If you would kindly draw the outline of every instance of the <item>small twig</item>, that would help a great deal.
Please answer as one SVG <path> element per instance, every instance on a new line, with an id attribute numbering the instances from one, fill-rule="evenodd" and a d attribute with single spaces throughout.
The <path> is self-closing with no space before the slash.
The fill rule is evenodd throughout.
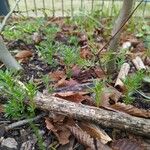
<path id="1" fill-rule="evenodd" d="M 21 0 L 17 0 L 14 6 L 11 10 L 4 18 L 0 26 L 0 33 L 1 33 L 5 26 L 7 21 L 17 6 L 20 1 Z"/>
<path id="2" fill-rule="evenodd" d="M 134 9 L 124 22 L 122 25 L 117 31 L 109 40 L 97 53 L 96 55 L 96 59 L 95 61 L 96 63 L 99 59 L 99 56 L 101 52 L 105 47 L 109 45 L 112 39 L 114 39 L 114 38 L 122 29 L 132 16 L 134 13 L 144 0 L 141 0 L 139 3 Z"/>
<path id="3" fill-rule="evenodd" d="M 7 131 L 13 129 L 17 127 L 19 127 L 31 122 L 36 121 L 45 116 L 47 114 L 45 113 L 42 114 L 37 116 L 33 118 L 29 119 L 22 120 L 11 124 L 7 126 L 5 126 L 5 131 Z"/>

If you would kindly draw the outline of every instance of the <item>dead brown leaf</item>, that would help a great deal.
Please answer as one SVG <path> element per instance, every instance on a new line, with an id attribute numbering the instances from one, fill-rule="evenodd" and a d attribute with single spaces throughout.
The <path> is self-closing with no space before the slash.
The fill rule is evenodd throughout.
<path id="1" fill-rule="evenodd" d="M 131 115 L 139 117 L 150 118 L 150 110 L 146 110 L 137 108 L 131 105 L 127 105 L 123 103 L 117 103 L 113 105 L 111 105 L 112 108 L 117 110 L 122 111 Z"/>
<path id="2" fill-rule="evenodd" d="M 94 124 L 87 122 L 80 122 L 79 125 L 83 131 L 86 131 L 91 137 L 99 140 L 104 144 L 108 143 L 109 142 L 113 140 L 107 135 L 105 131 L 98 126 Z"/>
<path id="3" fill-rule="evenodd" d="M 106 76 L 102 69 L 98 67 L 97 66 L 94 70 L 94 71 L 98 78 L 102 78 Z"/>
<path id="4" fill-rule="evenodd" d="M 85 45 L 87 46 L 81 47 L 80 52 L 80 57 L 84 59 L 90 59 L 94 56 L 93 55 L 91 51 L 88 46 L 89 45 Z"/>
<path id="5" fill-rule="evenodd" d="M 71 70 L 72 70 L 72 76 L 74 77 L 78 77 L 81 71 L 81 69 L 76 65 L 74 65 Z"/>
<path id="6" fill-rule="evenodd" d="M 118 90 L 111 86 L 107 87 L 104 88 L 102 93 L 101 96 L 100 100 L 101 100 L 100 106 L 104 107 L 108 107 L 109 106 L 113 103 L 113 104 L 117 102 L 118 102 L 118 101 L 121 97 L 122 93 L 118 91 Z"/>
<path id="7" fill-rule="evenodd" d="M 69 138 L 71 134 L 70 130 L 67 128 L 66 128 L 65 124 L 61 123 L 63 124 L 56 123 L 52 123 L 54 122 L 52 121 L 48 118 L 45 118 L 46 128 L 54 133 L 57 138 L 59 142 L 59 144 L 65 145 L 65 144 L 69 143 Z"/>
<path id="8" fill-rule="evenodd" d="M 66 44 L 68 41 L 68 37 L 62 32 L 57 32 L 55 38 L 56 41 L 61 42 Z"/>
<path id="9" fill-rule="evenodd" d="M 91 150 L 97 150 L 95 149 L 102 150 L 111 150 L 111 148 L 110 148 L 106 145 L 105 145 L 99 141 L 100 140 L 95 139 L 96 142 L 94 144 L 94 139 L 92 138 L 91 137 L 87 132 L 83 131 L 80 127 L 76 126 L 68 126 L 68 128 L 69 128 L 71 132 L 79 142 L 87 147 Z"/>
<path id="10" fill-rule="evenodd" d="M 67 81 L 65 76 L 63 79 L 62 77 L 62 79 L 58 81 L 59 82 L 55 84 L 55 87 L 59 87 L 72 86 L 77 85 L 79 83 L 77 81 L 72 79 L 68 80 Z"/>
<path id="11" fill-rule="evenodd" d="M 29 50 L 22 50 L 24 51 L 19 51 L 15 56 L 16 59 L 19 60 L 24 59 L 22 60 L 29 58 L 33 56 L 33 53 Z"/>
<path id="12" fill-rule="evenodd" d="M 63 71 L 58 70 L 56 71 L 51 73 L 50 71 L 49 75 L 51 79 L 52 77 L 52 80 L 57 81 L 58 81 L 65 77 L 65 72 Z"/>
<path id="13" fill-rule="evenodd" d="M 53 132 L 57 132 L 57 130 L 51 122 L 50 119 L 46 117 L 45 119 L 46 127 L 47 129 L 53 131 Z"/>
<path id="14" fill-rule="evenodd" d="M 87 93 L 85 92 L 77 92 L 67 91 L 69 92 L 57 93 L 54 95 L 57 97 L 62 98 L 66 100 L 74 102 L 79 103 L 85 100 L 86 98 L 87 97 L 83 95 Z"/>

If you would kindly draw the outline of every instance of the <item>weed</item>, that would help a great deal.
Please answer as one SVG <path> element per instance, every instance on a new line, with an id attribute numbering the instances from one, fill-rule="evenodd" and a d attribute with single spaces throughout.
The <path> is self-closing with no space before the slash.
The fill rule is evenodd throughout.
<path id="1" fill-rule="evenodd" d="M 32 117 L 33 116 L 35 108 L 33 101 L 33 98 L 36 93 L 36 87 L 32 84 L 34 83 L 28 83 L 25 85 L 16 78 L 14 73 L 8 71 L 2 72 L 4 71 L 0 71 L 0 82 L 1 90 L 4 96 L 8 98 L 8 102 L 5 106 L 5 112 L 7 117 L 17 118 L 17 119 L 25 117 L 32 113 Z M 27 96 L 31 105 L 30 104 L 27 109 L 25 105 L 24 106 L 24 101 Z"/>
<path id="2" fill-rule="evenodd" d="M 57 31 L 59 31 L 59 28 L 55 26 L 51 26 L 43 29 L 44 34 L 48 35 L 47 36 L 46 38 L 48 39 L 43 41 L 38 45 L 35 47 L 38 49 L 39 55 L 41 55 L 46 63 L 47 63 L 53 67 L 56 67 L 57 65 L 57 63 L 53 56 L 55 55 L 56 52 L 57 54 L 57 48 L 58 50 L 57 46 L 58 48 L 57 44 L 54 44 L 53 40 L 54 42 L 55 33 L 56 35 Z"/>
<path id="3" fill-rule="evenodd" d="M 37 138 L 37 142 L 40 150 L 45 150 L 46 149 L 44 143 L 42 136 L 40 135 L 38 127 L 34 124 L 35 123 L 30 122 L 30 125 Z"/>
<path id="4" fill-rule="evenodd" d="M 74 46 L 77 47 L 78 46 L 78 42 L 79 42 L 77 37 L 75 36 L 71 36 L 69 39 L 69 44 Z"/>
<path id="5" fill-rule="evenodd" d="M 138 71 L 137 73 L 133 75 L 126 78 L 124 82 L 123 80 L 125 87 L 126 91 L 125 89 L 125 97 L 124 102 L 127 104 L 131 104 L 133 101 L 134 100 L 132 96 L 135 91 L 136 90 L 140 88 L 141 86 L 144 75 L 143 71 Z"/>
<path id="6" fill-rule="evenodd" d="M 54 90 L 51 84 L 51 81 L 53 80 L 51 80 L 49 75 L 44 75 L 42 79 L 43 82 L 46 88 L 46 91 L 47 89 L 49 93 L 52 93 Z"/>
<path id="7" fill-rule="evenodd" d="M 92 91 L 95 95 L 95 99 L 97 107 L 99 107 L 101 102 L 101 96 L 103 91 L 104 85 L 105 84 L 101 81 L 96 80 L 95 85 L 96 86 L 91 89 Z"/>
<path id="8" fill-rule="evenodd" d="M 28 43 L 29 42 L 30 44 L 31 38 L 32 37 L 28 35 L 30 35 L 34 32 L 37 32 L 41 26 L 42 24 L 43 26 L 44 20 L 40 18 L 39 19 L 31 20 L 27 20 L 14 23 L 11 24 L 6 26 L 4 31 L 2 33 L 6 39 L 11 40 L 22 39 L 26 39 Z"/>
<path id="9" fill-rule="evenodd" d="M 15 74 L 13 72 L 5 71 L 6 72 L 0 71 L 0 87 L 1 94 L 2 92 L 4 97 L 4 95 L 8 98 L 8 102 L 9 103 L 5 104 L 5 116 L 17 119 L 24 118 L 30 118 L 35 117 L 35 104 L 33 100 L 34 97 L 37 92 L 37 89 L 35 85 L 31 82 L 24 84 L 15 78 Z M 36 136 L 38 141 L 38 145 L 40 149 L 40 150 L 44 150 L 45 148 L 43 144 L 43 140 L 38 131 L 39 131 L 37 127 L 36 127 L 34 123 L 30 122 L 30 125 L 34 132 Z M 27 97 L 29 100 L 29 105 L 26 107 L 24 103 L 24 101 Z"/>
<path id="10" fill-rule="evenodd" d="M 36 46 L 37 50 L 38 48 L 39 54 L 40 55 L 42 56 L 44 61 L 53 67 L 56 67 L 57 65 L 57 63 L 53 56 L 54 56 L 57 50 L 56 46 L 50 41 L 45 41 L 41 42 L 39 46 Z"/>

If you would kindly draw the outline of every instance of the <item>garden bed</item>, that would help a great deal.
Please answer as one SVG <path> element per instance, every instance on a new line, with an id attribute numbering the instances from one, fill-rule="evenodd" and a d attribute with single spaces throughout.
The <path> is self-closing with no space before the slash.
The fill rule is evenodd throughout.
<path id="1" fill-rule="evenodd" d="M 101 146 L 105 149 L 125 149 L 129 147 L 136 150 L 149 149 L 149 134 L 140 134 L 141 130 L 135 133 L 123 125 L 120 128 L 118 124 L 115 129 L 112 125 L 115 121 L 111 123 L 110 119 L 104 121 L 108 122 L 108 127 L 100 121 L 93 121 L 89 118 L 85 120 L 79 116 L 78 112 L 82 114 L 87 113 L 78 111 L 76 115 L 71 115 L 63 105 L 66 102 L 67 106 L 74 105 L 70 102 L 76 103 L 78 107 L 82 104 L 89 107 L 93 111 L 99 108 L 103 111 L 107 111 L 115 115 L 126 118 L 130 117 L 141 121 L 147 121 L 149 124 L 150 112 L 150 77 L 149 73 L 150 61 L 150 35 L 149 31 L 150 29 L 149 22 L 140 22 L 134 18 L 131 23 L 126 25 L 121 35 L 120 44 L 120 52 L 114 54 L 116 59 L 117 71 L 113 74 L 108 74 L 106 70 L 108 62 L 111 61 L 110 53 L 103 47 L 109 40 L 113 22 L 112 18 L 103 18 L 99 21 L 98 12 L 94 12 L 88 16 L 81 15 L 76 16 L 72 19 L 68 17 L 64 18 L 24 18 L 20 19 L 16 18 L 10 19 L 2 35 L 7 46 L 13 55 L 20 63 L 24 70 L 19 73 L 8 71 L 3 64 L 1 64 L 0 79 L 1 100 L 0 117 L 1 131 L 0 129 L 1 139 L 1 148 L 8 148 L 9 143 L 15 143 L 14 149 L 83 149 L 100 149 Z M 57 105 L 62 109 L 57 111 L 53 108 L 49 107 L 51 109 L 49 114 L 44 106 L 38 103 L 39 97 L 36 100 L 35 96 L 39 92 L 47 96 L 45 99 L 49 99 L 58 98 L 58 102 L 62 100 L 62 104 Z M 98 62 L 96 53 L 101 50 Z M 25 119 L 24 123 L 15 124 Z M 150 133 L 149 127 L 146 133 Z M 15 125 L 10 127 L 13 122 Z M 65 113 L 64 107 L 67 113 Z"/>

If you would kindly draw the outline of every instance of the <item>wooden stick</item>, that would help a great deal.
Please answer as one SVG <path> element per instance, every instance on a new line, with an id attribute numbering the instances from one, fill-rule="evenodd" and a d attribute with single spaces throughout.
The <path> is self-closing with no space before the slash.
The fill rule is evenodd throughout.
<path id="1" fill-rule="evenodd" d="M 55 113 L 62 114 L 66 116 L 72 117 L 81 120 L 85 120 L 94 122 L 106 127 L 122 129 L 120 130 L 126 130 L 135 134 L 137 134 L 145 136 L 150 137 L 150 121 L 149 119 L 134 117 L 127 114 L 120 113 L 106 110 L 99 108 L 85 105 L 81 104 L 74 103 L 60 98 L 54 97 L 50 95 L 44 95 L 40 93 L 39 92 L 35 98 L 34 98 L 36 106 L 42 110 L 51 111 Z"/>
<path id="2" fill-rule="evenodd" d="M 128 73 L 130 69 L 130 65 L 128 63 L 124 63 L 121 68 L 116 81 L 115 86 L 115 87 L 118 86 L 121 88 L 124 86 L 123 82 L 121 81 L 125 79 L 128 74 Z"/>
<path id="3" fill-rule="evenodd" d="M 136 58 L 132 60 L 132 61 L 135 66 L 137 70 L 146 70 L 146 68 L 142 60 L 138 55 Z"/>
<path id="4" fill-rule="evenodd" d="M 11 130 L 17 127 L 19 127 L 31 122 L 36 121 L 40 119 L 46 115 L 44 112 L 43 114 L 41 114 L 33 118 L 22 120 L 11 124 L 7 126 L 5 126 L 5 129 L 6 131 Z"/>

